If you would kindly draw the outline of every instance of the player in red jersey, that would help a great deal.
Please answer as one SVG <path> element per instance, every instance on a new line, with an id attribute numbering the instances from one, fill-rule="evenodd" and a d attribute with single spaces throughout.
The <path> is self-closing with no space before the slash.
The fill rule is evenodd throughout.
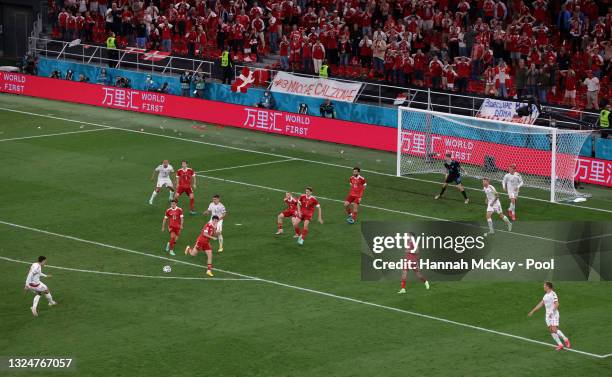
<path id="1" fill-rule="evenodd" d="M 284 202 L 287 207 L 285 210 L 278 214 L 277 220 L 278 228 L 276 235 L 279 235 L 283 233 L 283 218 L 291 218 L 295 215 L 297 210 L 298 200 L 292 196 L 291 192 L 287 192 L 285 196 Z M 296 234 L 295 237 L 299 237 Z"/>
<path id="2" fill-rule="evenodd" d="M 404 266 L 402 274 L 401 284 L 401 288 L 399 294 L 406 294 L 406 281 L 409 269 L 410 270 L 414 271 L 415 274 L 424 284 L 427 290 L 430 288 L 429 282 L 421 273 L 418 266 L 419 262 L 419 253 L 418 246 L 415 242 L 415 237 L 413 233 L 409 233 L 410 239 L 409 244 L 406 250 L 406 255 L 404 259 Z"/>
<path id="3" fill-rule="evenodd" d="M 194 191 L 196 188 L 196 177 L 195 173 L 193 169 L 189 167 L 187 161 L 183 160 L 182 163 L 182 167 L 176 172 L 178 185 L 175 196 L 176 201 L 182 193 L 186 193 L 189 197 L 190 209 L 190 215 L 195 215 L 196 213 L 194 209 Z"/>
<path id="4" fill-rule="evenodd" d="M 183 215 L 183 210 L 177 206 L 178 201 L 174 198 L 171 202 L 171 207 L 166 210 L 164 218 L 163 218 L 161 231 L 163 232 L 166 228 L 166 224 L 168 221 L 168 230 L 170 234 L 170 239 L 166 246 L 166 251 L 170 253 L 170 255 L 175 256 L 174 247 L 177 240 L 183 227 L 184 216 Z"/>
<path id="5" fill-rule="evenodd" d="M 298 237 L 297 243 L 302 246 L 308 233 L 308 227 L 313 215 L 314 215 L 315 208 L 318 208 L 318 219 L 319 223 L 323 224 L 322 213 L 321 207 L 317 199 L 312 194 L 312 188 L 308 186 L 305 190 L 305 194 L 301 195 L 298 201 L 298 208 L 296 213 L 292 220 L 295 231 L 295 233 Z M 299 225 L 302 220 L 304 223 L 303 230 L 300 230 Z"/>
<path id="6" fill-rule="evenodd" d="M 212 248 L 210 244 L 210 240 L 216 240 L 215 233 L 216 235 L 216 227 L 219 221 L 219 216 L 212 216 L 212 218 L 203 228 L 193 247 L 187 246 L 185 250 L 186 255 L 196 256 L 201 251 L 205 252 L 207 256 L 207 270 L 206 274 L 211 277 L 213 276 L 212 269 L 213 268 L 212 261 Z"/>
<path id="7" fill-rule="evenodd" d="M 344 203 L 345 210 L 348 216 L 346 220 L 349 224 L 354 224 L 357 219 L 358 208 L 367 185 L 366 179 L 360 175 L 360 167 L 353 167 L 353 175 L 349 178 L 350 187 L 350 191 Z"/>

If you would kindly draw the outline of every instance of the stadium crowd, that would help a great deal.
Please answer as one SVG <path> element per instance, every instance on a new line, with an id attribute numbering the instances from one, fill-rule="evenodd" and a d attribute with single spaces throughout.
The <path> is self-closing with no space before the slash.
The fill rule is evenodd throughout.
<path id="1" fill-rule="evenodd" d="M 278 62 L 271 68 L 317 74 L 322 66 L 329 66 L 334 76 L 363 80 L 375 80 L 398 86 L 412 86 L 507 97 L 531 95 L 543 102 L 595 109 L 612 94 L 610 85 L 612 49 L 612 8 L 599 1 L 589 0 L 548 1 L 498 0 L 155 0 L 49 0 L 49 17 L 55 37 L 70 40 L 78 38 L 85 42 L 103 44 L 111 31 L 116 35 L 118 48 L 129 46 L 206 59 L 218 59 L 223 49 L 230 46 L 236 62 L 258 61 L 264 56 L 278 56 Z"/>

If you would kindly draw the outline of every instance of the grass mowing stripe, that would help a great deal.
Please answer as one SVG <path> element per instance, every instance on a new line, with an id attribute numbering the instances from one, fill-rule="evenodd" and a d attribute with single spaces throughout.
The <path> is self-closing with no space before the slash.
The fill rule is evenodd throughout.
<path id="1" fill-rule="evenodd" d="M 452 223 L 456 221 L 425 215 L 410 212 L 391 209 L 372 205 L 360 204 L 360 207 L 369 208 L 382 211 L 405 215 L 422 218 L 430 220 L 443 221 Z M 291 190 L 287 190 L 276 188 L 259 185 L 238 181 L 217 177 L 212 177 L 212 176 L 197 174 L 198 177 L 206 178 L 230 183 L 252 187 L 284 193 Z M 496 229 L 496 232 L 499 232 L 517 235 L 530 238 L 562 244 L 566 244 L 568 242 L 534 235 L 508 231 L 501 229 Z M 340 203 L 344 203 L 344 200 L 329 198 L 316 195 L 318 199 Z M 489 230 L 485 227 L 480 227 L 484 230 Z"/>
<path id="2" fill-rule="evenodd" d="M 430 315 L 415 312 L 380 304 L 339 295 L 327 292 L 301 287 L 289 284 L 257 277 L 235 272 L 215 268 L 215 270 L 243 278 L 265 282 L 270 284 L 300 291 L 324 296 L 340 300 L 359 304 L 427 319 L 471 329 L 492 334 L 498 335 L 549 347 L 555 347 L 555 345 L 541 341 L 503 332 Z M 0 220 L 0 224 L 63 238 L 108 248 L 135 254 L 191 265 L 204 268 L 204 266 L 151 254 L 116 246 L 88 240 L 69 235 L 65 235 L 31 227 L 12 223 Z M 611 355 L 601 355 L 573 349 L 565 349 L 568 351 L 596 358 L 604 358 Z"/>
<path id="3" fill-rule="evenodd" d="M 59 266 L 45 265 L 45 267 L 55 269 L 94 274 L 127 277 L 158 279 L 187 280 L 221 281 L 256 281 L 258 280 L 247 278 L 228 278 L 192 277 L 170 276 L 161 276 L 133 274 L 101 271 L 71 268 Z M 31 265 L 31 262 L 24 261 L 0 256 L 0 259 L 5 261 L 24 264 Z"/>
<path id="4" fill-rule="evenodd" d="M 0 110 L 53 119 L 83 124 L 109 128 L 130 132 L 171 139 L 196 143 L 223 148 L 283 158 L 295 160 L 345 169 L 352 169 L 352 167 L 338 164 L 314 160 L 300 158 L 272 153 L 230 146 L 216 143 L 212 143 L 169 135 L 162 135 L 151 132 L 135 130 L 89 122 L 43 114 L 11 109 L 0 107 Z M 394 174 L 385 173 L 373 170 L 362 169 L 363 172 L 384 176 L 412 180 L 419 182 L 434 184 L 440 184 L 440 182 L 417 178 L 404 176 L 398 177 Z M 612 210 L 571 204 L 559 202 L 553 202 L 553 204 L 564 206 L 608 213 L 612 213 Z M 548 200 L 526 196 L 521 196 L 522 199 L 530 200 L 547 203 L 552 203 Z M 463 186 L 467 189 L 475 191 L 482 191 L 482 188 L 478 188 Z M 508 193 L 500 192 L 500 195 L 507 196 Z"/>
<path id="5" fill-rule="evenodd" d="M 265 162 L 249 164 L 234 166 L 215 169 L 212 169 L 204 171 L 199 171 L 195 173 L 197 173 L 212 172 L 219 171 L 236 169 L 248 167 L 252 167 L 256 166 L 273 164 L 287 162 L 293 161 L 297 161 L 298 159 L 291 158 L 289 159 L 277 160 Z"/>
<path id="6" fill-rule="evenodd" d="M 40 138 L 59 136 L 65 135 L 85 133 L 91 132 L 106 131 L 113 130 L 110 128 L 101 128 L 99 129 L 86 130 L 76 131 L 72 131 L 59 133 L 39 135 L 19 137 L 4 139 L 0 139 L 0 142 L 12 141 L 16 141 L 20 140 Z"/>

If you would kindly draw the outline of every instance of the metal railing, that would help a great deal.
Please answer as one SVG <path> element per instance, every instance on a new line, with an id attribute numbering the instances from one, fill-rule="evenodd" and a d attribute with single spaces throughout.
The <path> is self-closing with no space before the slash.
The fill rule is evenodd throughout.
<path id="1" fill-rule="evenodd" d="M 31 37 L 31 49 L 35 54 L 58 59 L 67 59 L 79 61 L 83 63 L 103 65 L 126 69 L 134 69 L 138 71 L 149 71 L 164 75 L 179 74 L 186 71 L 200 71 L 209 79 L 221 77 L 221 71 L 214 69 L 216 63 L 210 61 L 171 56 L 157 62 L 145 60 L 141 53 L 135 53 L 129 50 L 111 49 L 95 45 L 81 44 L 71 46 L 69 42 L 43 38 L 37 38 Z M 334 80 L 350 83 L 358 83 L 363 85 L 362 89 L 357 97 L 357 102 L 373 105 L 395 107 L 394 102 L 399 94 L 406 93 L 411 107 L 461 115 L 476 116 L 482 104 L 487 97 L 461 94 L 411 87 L 396 86 L 378 82 L 359 81 L 333 77 Z M 543 112 L 547 114 L 559 114 L 555 117 L 540 116 L 536 124 L 546 126 L 557 126 L 575 128 L 577 123 L 581 129 L 584 124 L 597 124 L 598 114 L 594 113 L 551 106 L 542 106 Z M 243 67 L 257 69 L 262 67 L 234 64 L 234 74 L 236 78 Z M 296 75 L 313 78 L 318 76 L 296 72 L 291 72 Z M 269 69 L 271 82 L 279 70 Z M 108 52 L 119 54 L 114 58 L 109 58 Z"/>
<path id="2" fill-rule="evenodd" d="M 38 56 L 60 60 L 75 60 L 87 64 L 92 64 L 114 68 L 130 69 L 164 75 L 174 75 L 189 71 L 198 71 L 208 78 L 212 77 L 214 63 L 209 61 L 179 57 L 170 55 L 158 61 L 148 60 L 146 54 L 128 49 L 111 49 L 101 46 L 80 43 L 73 45 L 69 42 L 45 38 L 30 37 L 30 52 Z"/>

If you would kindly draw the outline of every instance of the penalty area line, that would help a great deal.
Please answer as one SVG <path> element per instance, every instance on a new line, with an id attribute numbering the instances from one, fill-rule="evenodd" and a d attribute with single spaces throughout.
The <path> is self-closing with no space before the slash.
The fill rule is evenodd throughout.
<path id="1" fill-rule="evenodd" d="M 112 130 L 112 128 L 100 128 L 98 129 L 83 130 L 77 131 L 73 131 L 58 133 L 38 135 L 10 138 L 4 139 L 0 139 L 0 142 L 15 141 L 30 139 L 42 138 L 67 135 L 93 132 L 104 131 Z"/>
<path id="2" fill-rule="evenodd" d="M 193 277 L 171 276 L 162 276 L 122 273 L 102 271 L 81 269 L 50 265 L 45 265 L 45 267 L 54 269 L 93 274 L 106 275 L 125 277 L 145 278 L 152 279 L 161 279 L 184 280 L 193 280 L 216 281 L 256 281 L 255 279 L 245 278 L 237 278 Z M 1 256 L 0 259 L 5 261 L 30 265 L 31 262 L 24 261 Z"/>
<path id="3" fill-rule="evenodd" d="M 291 158 L 288 159 L 278 160 L 269 161 L 265 162 L 257 163 L 242 165 L 228 167 L 213 169 L 206 170 L 204 171 L 199 171 L 195 173 L 197 174 L 212 172 L 236 169 L 250 167 L 265 165 L 280 163 L 286 162 L 297 161 L 297 159 Z"/>
<path id="4" fill-rule="evenodd" d="M 264 282 L 274 285 L 309 293 L 328 297 L 340 300 L 377 308 L 427 319 L 491 334 L 502 336 L 549 347 L 556 347 L 553 344 L 495 330 L 485 328 L 469 324 L 430 315 L 406 310 L 394 307 L 378 304 L 371 302 L 334 294 L 327 292 L 297 286 L 272 280 L 265 279 L 240 273 L 214 268 L 214 270 L 247 279 Z M 182 263 L 199 267 L 204 269 L 204 266 L 182 261 L 146 253 L 125 248 L 84 239 L 73 236 L 56 233 L 40 229 L 8 222 L 0 220 L 0 224 L 67 239 L 139 255 L 172 261 L 178 263 Z M 565 350 L 571 352 L 602 359 L 612 355 L 600 355 L 571 348 Z"/>

